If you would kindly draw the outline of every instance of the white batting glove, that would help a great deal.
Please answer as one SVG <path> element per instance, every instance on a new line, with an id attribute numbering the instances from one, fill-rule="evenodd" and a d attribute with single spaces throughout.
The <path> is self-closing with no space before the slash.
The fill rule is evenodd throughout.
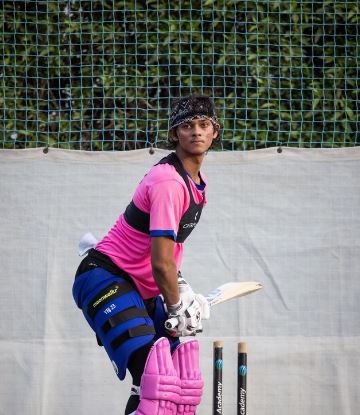
<path id="1" fill-rule="evenodd" d="M 179 270 L 178 275 L 178 282 L 180 297 L 184 304 L 190 305 L 195 299 L 200 304 L 201 310 L 201 320 L 205 320 L 210 318 L 210 307 L 208 302 L 202 294 L 195 294 L 192 288 L 188 282 L 183 278 L 181 273 Z"/>
<path id="2" fill-rule="evenodd" d="M 178 272 L 178 284 L 179 292 L 182 302 L 186 305 L 190 305 L 195 298 L 195 294 L 190 285 L 182 276 L 181 272 L 179 270 Z"/>
<path id="3" fill-rule="evenodd" d="M 210 318 L 210 307 L 208 302 L 206 298 L 201 294 L 196 294 L 195 296 L 195 300 L 199 303 L 201 310 L 201 320 L 206 320 Z"/>
<path id="4" fill-rule="evenodd" d="M 198 332 L 202 331 L 201 318 L 201 307 L 198 301 L 195 298 L 190 305 L 185 305 L 181 299 L 178 304 L 167 306 L 169 319 L 165 323 L 165 327 L 171 335 L 173 337 L 193 336 Z"/>

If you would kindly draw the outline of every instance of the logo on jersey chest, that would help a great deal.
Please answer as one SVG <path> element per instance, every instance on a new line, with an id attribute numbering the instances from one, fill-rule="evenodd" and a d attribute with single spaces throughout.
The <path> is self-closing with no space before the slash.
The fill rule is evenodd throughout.
<path id="1" fill-rule="evenodd" d="M 189 228 L 193 228 L 198 224 L 195 222 L 191 223 L 185 224 L 181 227 L 184 229 Z"/>
<path id="2" fill-rule="evenodd" d="M 187 223 L 183 225 L 182 226 L 183 229 L 194 228 L 197 224 L 197 220 L 199 212 L 200 211 L 197 211 L 194 218 L 194 222 Z"/>

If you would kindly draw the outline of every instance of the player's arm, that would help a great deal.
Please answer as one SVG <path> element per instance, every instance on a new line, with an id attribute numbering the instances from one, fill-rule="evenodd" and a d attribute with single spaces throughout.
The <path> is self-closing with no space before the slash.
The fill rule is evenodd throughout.
<path id="1" fill-rule="evenodd" d="M 165 236 L 151 237 L 151 260 L 153 275 L 161 293 L 163 295 L 165 302 L 168 306 L 176 304 L 180 301 L 176 263 L 174 257 L 174 249 L 175 243 L 172 237 Z"/>

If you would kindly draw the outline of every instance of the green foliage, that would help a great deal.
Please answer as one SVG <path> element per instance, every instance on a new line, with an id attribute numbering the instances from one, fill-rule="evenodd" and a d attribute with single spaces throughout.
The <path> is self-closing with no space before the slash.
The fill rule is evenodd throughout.
<path id="1" fill-rule="evenodd" d="M 352 146 L 360 144 L 359 121 L 359 1 L 264 1 L 242 0 L 214 1 L 210 0 L 170 2 L 164 0 L 130 1 L 79 1 L 3 1 L 0 11 L 2 26 L 2 56 L 0 108 L 0 140 L 3 148 L 18 148 L 42 146 L 92 150 L 126 150 L 154 145 L 160 147 L 166 146 L 168 109 L 171 98 L 190 93 L 203 93 L 213 96 L 223 125 L 221 149 L 254 149 L 277 145 L 291 145 L 301 147 L 325 147 Z"/>

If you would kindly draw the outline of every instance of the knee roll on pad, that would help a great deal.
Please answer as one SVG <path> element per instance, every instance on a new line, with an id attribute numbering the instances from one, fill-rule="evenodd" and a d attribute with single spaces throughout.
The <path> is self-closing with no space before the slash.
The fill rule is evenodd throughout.
<path id="1" fill-rule="evenodd" d="M 177 406 L 181 391 L 179 377 L 174 367 L 170 351 L 170 346 L 167 338 L 161 338 L 154 343 L 149 353 L 141 380 L 140 391 L 140 403 L 135 415 L 177 415 Z"/>
<path id="2" fill-rule="evenodd" d="M 197 340 L 190 340 L 179 345 L 176 349 L 172 356 L 174 367 L 180 379 L 181 391 L 177 408 L 177 415 L 191 415 L 195 414 L 196 409 L 201 400 L 203 388 L 203 381 L 199 365 L 199 346 Z"/>

